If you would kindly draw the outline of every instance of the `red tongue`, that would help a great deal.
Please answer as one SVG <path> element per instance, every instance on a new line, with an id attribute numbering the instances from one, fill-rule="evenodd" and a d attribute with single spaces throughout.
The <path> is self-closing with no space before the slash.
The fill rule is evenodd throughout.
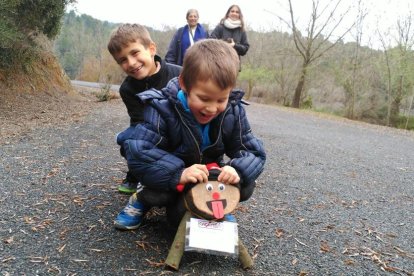
<path id="1" fill-rule="evenodd" d="M 216 219 L 220 219 L 224 217 L 224 212 L 223 205 L 221 201 L 214 201 L 213 200 L 212 205 L 213 214 Z"/>

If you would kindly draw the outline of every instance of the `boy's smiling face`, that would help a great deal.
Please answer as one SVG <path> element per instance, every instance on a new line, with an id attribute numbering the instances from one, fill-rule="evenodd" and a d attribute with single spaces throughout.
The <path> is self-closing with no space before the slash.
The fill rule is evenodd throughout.
<path id="1" fill-rule="evenodd" d="M 210 80 L 206 81 L 198 81 L 192 86 L 192 90 L 187 92 L 187 102 L 190 109 L 197 122 L 201 124 L 207 124 L 225 110 L 227 105 L 230 93 L 232 89 L 231 87 L 227 88 L 223 90 L 213 82 Z"/>
<path id="2" fill-rule="evenodd" d="M 127 47 L 123 48 L 120 52 L 114 54 L 114 58 L 121 67 L 124 72 L 128 75 L 136 79 L 141 80 L 156 73 L 157 66 L 156 65 L 154 59 L 156 52 L 156 47 L 153 42 L 147 49 L 138 41 L 132 42 L 134 43 L 129 43 Z"/>

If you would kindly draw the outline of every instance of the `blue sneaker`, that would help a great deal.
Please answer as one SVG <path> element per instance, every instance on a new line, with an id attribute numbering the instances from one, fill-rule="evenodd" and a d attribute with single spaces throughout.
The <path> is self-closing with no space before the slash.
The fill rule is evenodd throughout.
<path id="1" fill-rule="evenodd" d="M 237 220 L 235 216 L 229 213 L 230 214 L 226 214 L 224 217 L 224 221 L 237 223 Z"/>
<path id="2" fill-rule="evenodd" d="M 140 225 L 142 221 L 143 216 L 145 207 L 142 203 L 138 201 L 137 197 L 137 193 L 134 193 L 130 198 L 128 204 L 124 208 L 118 215 L 114 222 L 115 228 L 122 230 L 130 230 L 137 229 Z"/>

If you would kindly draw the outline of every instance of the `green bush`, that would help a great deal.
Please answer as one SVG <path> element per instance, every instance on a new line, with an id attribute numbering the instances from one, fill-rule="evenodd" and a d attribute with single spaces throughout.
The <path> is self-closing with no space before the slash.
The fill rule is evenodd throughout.
<path id="1" fill-rule="evenodd" d="M 13 14 L 17 7 L 18 1 L 16 0 L 2 0 L 0 3 L 0 53 L 1 51 L 0 60 L 0 68 L 8 68 L 12 64 L 16 54 L 13 50 L 15 42 L 20 40 L 21 36 L 15 26 L 13 18 Z"/>
<path id="2" fill-rule="evenodd" d="M 16 32 L 16 29 L 14 28 L 15 24 L 14 25 L 15 21 L 14 19 L 16 10 L 20 1 L 18 0 L 2 0 L 0 3 L 0 46 L 4 47 L 4 41 L 8 40 L 14 36 Z"/>
<path id="3" fill-rule="evenodd" d="M 1 53 L 0 62 L 0 69 L 4 69 L 8 67 L 12 64 L 18 64 L 24 69 L 27 63 L 33 60 L 30 56 L 37 51 L 35 41 L 38 36 L 43 34 L 49 38 L 53 38 L 59 33 L 61 25 L 61 20 L 67 5 L 76 1 L 74 0 L 44 0 L 40 1 L 26 0 L 0 0 L 0 49 Z M 34 51 L 30 50 L 35 47 Z"/>
<path id="4" fill-rule="evenodd" d="M 98 99 L 98 101 L 107 101 L 111 99 L 111 94 L 110 90 L 111 86 L 110 84 L 105 84 L 101 87 L 100 91 L 95 93 L 95 95 Z"/>
<path id="5" fill-rule="evenodd" d="M 307 96 L 307 98 L 303 100 L 302 105 L 301 103 L 301 108 L 306 109 L 312 109 L 313 103 L 312 96 Z"/>
<path id="6" fill-rule="evenodd" d="M 414 118 L 413 116 L 409 116 L 407 119 L 407 116 L 401 116 L 401 114 L 398 118 L 396 127 L 400 129 L 414 130 Z"/>

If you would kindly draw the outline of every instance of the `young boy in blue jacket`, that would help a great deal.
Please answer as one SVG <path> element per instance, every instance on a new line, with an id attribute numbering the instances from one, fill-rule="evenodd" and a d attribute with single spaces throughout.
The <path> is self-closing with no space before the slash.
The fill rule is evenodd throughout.
<path id="1" fill-rule="evenodd" d="M 164 88 L 171 79 L 178 76 L 181 70 L 181 66 L 170 64 L 161 59 L 156 53 L 156 45 L 152 40 L 148 31 L 144 26 L 137 24 L 122 24 L 113 32 L 108 43 L 108 50 L 121 68 L 127 75 L 120 87 L 119 93 L 127 109 L 130 119 L 130 127 L 117 135 L 117 142 L 120 146 L 121 155 L 125 156 L 123 145 L 124 141 L 129 138 L 137 124 L 143 121 L 143 106 L 135 95 L 151 88 L 160 89 Z M 137 189 L 139 181 L 128 171 L 126 177 L 118 188 L 119 191 L 125 193 L 134 193 Z"/>
<path id="2" fill-rule="evenodd" d="M 178 79 L 174 79 L 161 91 L 153 89 L 139 94 L 139 99 L 145 104 L 144 115 L 144 123 L 135 126 L 134 137 L 125 141 L 124 145 L 129 171 L 139 179 L 144 189 L 138 194 L 132 195 L 127 205 L 118 215 L 115 221 L 115 227 L 119 229 L 135 229 L 139 226 L 146 211 L 153 206 L 165 206 L 168 220 L 172 225 L 177 226 L 185 212 L 181 191 L 187 183 L 207 182 L 209 173 L 205 164 L 215 162 L 221 164 L 221 171 L 217 181 L 230 185 L 240 184 L 240 201 L 245 201 L 253 194 L 255 182 L 263 170 L 266 158 L 262 142 L 253 135 L 242 102 L 243 92 L 234 88 L 239 70 L 239 59 L 235 50 L 225 41 L 209 39 L 199 41 L 187 50 L 182 71 Z M 224 162 L 223 155 L 228 156 L 228 161 Z"/>

